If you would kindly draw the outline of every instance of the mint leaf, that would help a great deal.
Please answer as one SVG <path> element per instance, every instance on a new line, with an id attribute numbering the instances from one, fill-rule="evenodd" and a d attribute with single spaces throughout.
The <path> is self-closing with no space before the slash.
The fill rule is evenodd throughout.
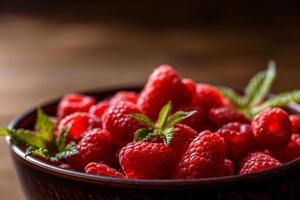
<path id="1" fill-rule="evenodd" d="M 130 115 L 135 119 L 148 127 L 148 128 L 155 129 L 155 126 L 151 119 L 146 116 L 142 114 L 137 113 L 135 114 Z"/>
<path id="2" fill-rule="evenodd" d="M 138 142 L 139 141 L 144 141 L 144 140 L 146 137 L 150 132 L 150 130 L 146 128 L 140 128 L 142 129 L 138 129 L 134 134 L 134 141 Z"/>
<path id="3" fill-rule="evenodd" d="M 166 129 L 163 131 L 163 140 L 166 145 L 170 145 L 172 141 L 174 133 L 174 129 L 175 128 L 171 127 Z"/>
<path id="4" fill-rule="evenodd" d="M 36 124 L 36 128 L 39 133 L 39 137 L 43 140 L 47 142 L 49 142 L 53 140 L 53 135 L 55 126 L 54 124 L 48 116 L 44 113 L 42 109 L 39 108 L 37 111 L 37 117 Z"/>
<path id="5" fill-rule="evenodd" d="M 157 124 L 158 128 L 163 128 L 165 124 L 168 117 L 172 110 L 172 104 L 170 100 L 168 103 L 164 105 L 160 111 L 159 116 L 158 114 L 158 119 Z"/>
<path id="6" fill-rule="evenodd" d="M 78 154 L 77 146 L 75 142 L 70 142 L 64 149 L 56 154 L 54 155 L 56 156 L 49 158 L 53 161 L 58 161 L 75 155 Z"/>
<path id="7" fill-rule="evenodd" d="M 185 111 L 179 111 L 177 112 L 171 116 L 167 122 L 166 123 L 165 127 L 164 127 L 165 129 L 173 127 L 175 124 L 179 123 L 185 119 L 191 116 L 197 112 L 198 111 L 183 112 Z"/>
<path id="8" fill-rule="evenodd" d="M 47 149 L 43 148 L 42 147 L 38 148 L 31 146 L 29 147 L 28 147 L 25 154 L 25 159 L 28 156 L 32 156 L 30 155 L 37 156 L 43 158 L 47 160 L 49 160 L 51 156 L 50 155 Z"/>
<path id="9" fill-rule="evenodd" d="M 276 77 L 276 66 L 275 62 L 271 60 L 269 63 L 268 69 L 266 70 L 265 74 L 265 78 L 261 85 L 257 91 L 250 104 L 248 105 L 251 107 L 253 107 L 258 104 L 262 102 L 266 97 L 270 91 L 273 83 Z"/>
<path id="10" fill-rule="evenodd" d="M 58 139 L 56 144 L 58 151 L 62 151 L 65 147 L 66 143 L 66 141 L 70 128 L 70 126 L 68 126 L 64 128 L 59 135 Z"/>
<path id="11" fill-rule="evenodd" d="M 250 81 L 247 86 L 245 90 L 245 106 L 248 106 L 253 100 L 265 79 L 266 75 L 265 71 L 264 71 L 256 74 Z"/>
<path id="12" fill-rule="evenodd" d="M 282 107 L 286 106 L 291 103 L 300 103 L 300 90 L 294 90 L 296 91 L 288 92 L 276 95 L 272 97 L 268 100 L 259 106 L 255 107 L 252 112 L 253 114 L 254 115 L 255 115 L 264 110 L 270 107 Z"/>
<path id="13" fill-rule="evenodd" d="M 232 103 L 237 107 L 240 108 L 238 107 L 242 107 L 244 106 L 244 102 L 242 100 L 240 96 L 236 91 L 232 89 L 227 87 L 219 86 L 218 89 L 223 95 L 225 97 Z"/>
<path id="14" fill-rule="evenodd" d="M 46 148 L 46 144 L 44 142 L 35 132 L 27 130 L 20 129 L 16 130 L 6 129 L 7 128 L 3 128 L 1 129 L 0 130 L 0 135 L 10 136 L 11 142 L 14 144 L 23 145 L 28 147 L 31 146 L 38 148 L 40 147 L 45 148 Z"/>

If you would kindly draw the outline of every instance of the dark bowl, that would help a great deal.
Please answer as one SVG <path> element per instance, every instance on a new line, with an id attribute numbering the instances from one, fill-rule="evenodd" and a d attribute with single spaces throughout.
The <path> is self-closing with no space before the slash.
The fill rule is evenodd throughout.
<path id="1" fill-rule="evenodd" d="M 187 199 L 287 199 L 300 199 L 300 158 L 274 169 L 252 174 L 240 176 L 237 175 L 225 177 L 188 180 L 131 180 L 114 178 L 91 175 L 59 168 L 41 161 L 33 157 L 24 158 L 24 152 L 17 146 L 10 144 L 8 139 L 12 158 L 21 184 L 27 199 L 32 200 L 126 200 L 133 200 L 137 199 L 144 200 L 157 200 L 162 199 L 167 200 L 176 199 L 180 200 Z M 16 117 L 9 125 L 9 128 L 32 128 L 35 121 L 36 113 L 36 107 Z M 110 96 L 119 90 L 126 90 L 139 91 L 140 87 L 123 87 L 121 88 L 102 89 L 84 93 L 94 96 L 99 100 L 106 98 Z M 59 99 L 55 100 L 37 107 L 42 107 L 47 114 L 54 115 L 56 111 L 56 107 Z M 300 113 L 300 107 L 297 105 L 292 105 L 287 108 L 289 112 L 296 113 Z"/>

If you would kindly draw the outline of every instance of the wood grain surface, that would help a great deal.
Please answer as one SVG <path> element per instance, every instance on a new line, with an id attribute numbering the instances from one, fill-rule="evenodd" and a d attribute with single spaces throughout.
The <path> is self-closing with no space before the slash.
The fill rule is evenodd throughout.
<path id="1" fill-rule="evenodd" d="M 275 88 L 275 92 L 300 88 L 299 76 L 300 72 L 300 40 L 299 36 L 300 27 L 290 23 L 279 22 L 272 25 L 244 27 L 223 26 L 205 27 L 149 27 L 137 25 L 110 23 L 81 23 L 52 21 L 13 16 L 5 16 L 0 18 L 0 123 L 1 127 L 5 127 L 14 116 L 33 106 L 68 92 L 115 85 L 143 83 L 152 69 L 160 64 L 167 63 L 173 65 L 183 77 L 190 77 L 199 82 L 204 82 L 244 86 L 249 78 L 257 71 L 265 68 L 267 63 L 270 58 L 276 59 L 279 75 Z M 23 198 L 13 167 L 10 161 L 7 147 L 3 138 L 0 138 L 0 200 L 22 200 Z"/>

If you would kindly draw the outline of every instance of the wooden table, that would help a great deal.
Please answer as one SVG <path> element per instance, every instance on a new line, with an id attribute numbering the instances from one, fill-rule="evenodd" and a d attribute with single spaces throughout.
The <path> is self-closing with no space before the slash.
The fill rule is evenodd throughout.
<path id="1" fill-rule="evenodd" d="M 50 22 L 36 19 L 13 17 L 1 17 L 0 22 L 0 109 L 0 126 L 4 128 L 14 116 L 35 105 L 68 92 L 115 85 L 143 83 L 153 68 L 163 63 L 170 63 L 180 72 L 183 77 L 190 77 L 200 82 L 208 82 L 218 84 L 245 85 L 248 79 L 257 71 L 265 68 L 268 60 L 272 58 L 277 60 L 279 75 L 275 91 L 300 88 L 299 74 L 300 70 L 300 49 L 299 26 L 279 24 L 275 26 L 255 27 L 229 27 L 225 26 L 209 27 L 185 28 L 176 27 L 166 28 L 159 27 L 155 28 L 122 24 L 106 23 L 91 24 Z M 3 137 L 0 141 L 0 199 L 6 200 L 10 199 L 19 200 L 23 199 Z"/>

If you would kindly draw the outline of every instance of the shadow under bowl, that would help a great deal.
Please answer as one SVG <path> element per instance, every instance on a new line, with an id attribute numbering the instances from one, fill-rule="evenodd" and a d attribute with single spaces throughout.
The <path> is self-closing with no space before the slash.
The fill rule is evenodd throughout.
<path id="1" fill-rule="evenodd" d="M 24 156 L 24 151 L 18 147 L 9 143 L 9 138 L 7 138 L 12 158 L 22 187 L 25 195 L 28 200 L 156 200 L 211 199 L 300 199 L 300 158 L 273 169 L 248 175 L 238 176 L 238 175 L 216 178 L 211 178 L 188 180 L 136 180 L 122 179 L 90 175 L 74 171 L 62 169 L 30 156 L 26 158 Z M 9 124 L 9 128 L 13 129 L 22 128 L 28 129 L 32 128 L 35 122 L 36 114 L 36 108 L 41 107 L 48 115 L 55 115 L 57 105 L 59 98 L 48 103 L 36 107 L 22 114 L 16 118 Z M 114 88 L 101 89 L 83 93 L 96 97 L 98 101 L 104 99 L 121 90 L 139 91 L 141 87 L 116 87 Z M 287 110 L 292 113 L 300 113 L 300 108 L 297 104 L 287 107 Z"/>

